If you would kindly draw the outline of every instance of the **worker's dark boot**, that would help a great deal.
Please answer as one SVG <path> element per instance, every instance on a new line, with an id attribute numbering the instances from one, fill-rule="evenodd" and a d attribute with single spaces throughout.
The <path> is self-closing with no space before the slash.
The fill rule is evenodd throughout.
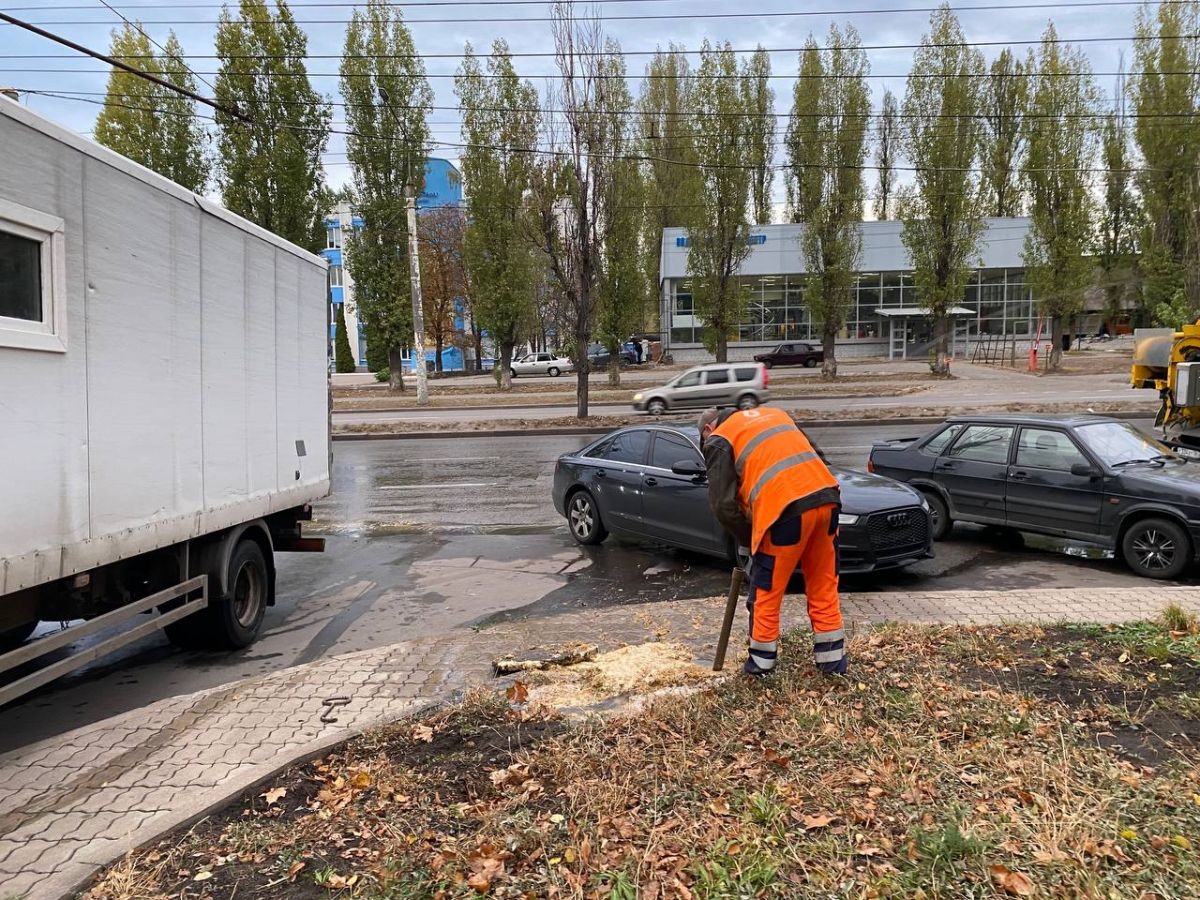
<path id="1" fill-rule="evenodd" d="M 774 668 L 766 669 L 761 668 L 751 659 L 747 659 L 743 667 L 744 674 L 757 679 L 764 679 L 774 674 Z"/>

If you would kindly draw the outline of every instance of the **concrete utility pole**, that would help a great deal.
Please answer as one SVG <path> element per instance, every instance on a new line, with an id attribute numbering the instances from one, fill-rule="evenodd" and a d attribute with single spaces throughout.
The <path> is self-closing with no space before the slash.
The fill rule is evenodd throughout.
<path id="1" fill-rule="evenodd" d="M 419 261 L 419 244 L 417 230 L 416 198 L 411 183 L 406 188 L 407 224 L 408 230 L 412 310 L 414 322 L 414 350 L 415 360 L 414 367 L 417 385 L 417 405 L 425 405 L 428 401 L 428 383 L 425 356 L 423 307 Z"/>

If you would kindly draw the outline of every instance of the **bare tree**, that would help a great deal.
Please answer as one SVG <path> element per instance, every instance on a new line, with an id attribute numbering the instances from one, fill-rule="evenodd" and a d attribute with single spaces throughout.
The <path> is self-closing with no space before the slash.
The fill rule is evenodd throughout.
<path id="1" fill-rule="evenodd" d="M 559 0 L 552 6 L 552 26 L 559 79 L 551 89 L 550 106 L 563 110 L 557 119 L 547 119 L 544 136 L 549 154 L 532 176 L 533 234 L 559 292 L 567 318 L 569 344 L 577 373 L 577 416 L 588 417 L 589 383 L 588 347 L 595 324 L 603 251 L 610 223 L 602 214 L 602 196 L 619 155 L 624 151 L 625 131 L 614 126 L 613 108 L 629 96 L 622 79 L 610 71 L 604 58 L 621 52 L 615 41 L 605 39 L 596 14 L 578 15 L 572 0 Z"/>

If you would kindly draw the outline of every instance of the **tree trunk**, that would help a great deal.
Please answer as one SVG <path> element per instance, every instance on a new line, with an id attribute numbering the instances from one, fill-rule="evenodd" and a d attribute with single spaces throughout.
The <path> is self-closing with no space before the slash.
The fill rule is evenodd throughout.
<path id="1" fill-rule="evenodd" d="M 1062 360 L 1062 341 L 1064 330 L 1062 319 L 1058 316 L 1052 317 L 1051 334 L 1051 346 L 1048 364 L 1048 370 L 1054 372 L 1060 371 Z"/>
<path id="2" fill-rule="evenodd" d="M 728 335 L 724 328 L 717 329 L 716 338 L 716 343 L 715 362 L 724 363 L 728 362 Z"/>
<path id="3" fill-rule="evenodd" d="M 945 315 L 934 317 L 934 348 L 930 365 L 933 375 L 943 376 L 948 375 L 950 366 L 949 359 L 949 331 L 950 319 Z"/>
<path id="4" fill-rule="evenodd" d="M 823 329 L 822 336 L 822 346 L 824 354 L 824 359 L 822 367 L 822 378 L 833 379 L 837 377 L 836 340 L 837 330 L 828 322 Z"/>
<path id="5" fill-rule="evenodd" d="M 608 382 L 611 387 L 620 387 L 620 367 L 621 357 L 619 351 L 610 355 L 610 359 L 608 367 Z"/>
<path id="6" fill-rule="evenodd" d="M 587 354 L 588 346 L 588 334 L 586 328 L 576 329 L 575 342 L 579 359 L 576 369 L 576 383 L 577 417 L 586 418 L 589 414 L 589 385 L 590 361 Z"/>
<path id="7" fill-rule="evenodd" d="M 444 372 L 443 354 L 444 338 L 440 333 L 435 336 L 435 371 L 440 374 Z"/>
<path id="8" fill-rule="evenodd" d="M 498 368 L 498 386 L 501 391 L 512 391 L 512 360 L 515 341 L 504 341 L 500 343 L 501 357 L 497 362 Z"/>
<path id="9" fill-rule="evenodd" d="M 389 378 L 389 389 L 394 391 L 405 392 L 405 387 L 403 377 L 403 351 L 399 348 L 393 347 L 388 350 Z"/>
<path id="10" fill-rule="evenodd" d="M 482 346 L 482 331 L 472 323 L 472 333 L 475 355 L 475 371 L 481 374 L 483 370 L 482 357 L 483 353 Z"/>

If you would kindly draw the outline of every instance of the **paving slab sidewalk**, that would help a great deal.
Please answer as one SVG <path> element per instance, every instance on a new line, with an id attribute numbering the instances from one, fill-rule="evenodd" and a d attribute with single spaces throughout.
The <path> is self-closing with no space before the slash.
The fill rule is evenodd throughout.
<path id="1" fill-rule="evenodd" d="M 701 661 L 710 661 L 724 602 L 719 598 L 597 609 L 538 619 L 520 620 L 331 658 L 205 691 L 176 697 L 0 755 L 0 896 L 45 900 L 70 895 L 101 867 L 180 824 L 196 819 L 291 763 L 316 754 L 364 730 L 419 713 L 469 687 L 491 681 L 490 661 L 502 653 L 560 641 L 586 639 L 608 649 L 628 643 L 670 639 L 690 646 Z M 842 602 L 850 626 L 889 621 L 928 623 L 976 623 L 1080 621 L 1119 622 L 1153 617 L 1172 601 L 1200 613 L 1200 597 L 1194 589 L 1151 586 L 1136 590 L 949 592 L 846 594 Z M 792 600 L 784 611 L 794 623 L 804 621 L 802 605 Z"/>

